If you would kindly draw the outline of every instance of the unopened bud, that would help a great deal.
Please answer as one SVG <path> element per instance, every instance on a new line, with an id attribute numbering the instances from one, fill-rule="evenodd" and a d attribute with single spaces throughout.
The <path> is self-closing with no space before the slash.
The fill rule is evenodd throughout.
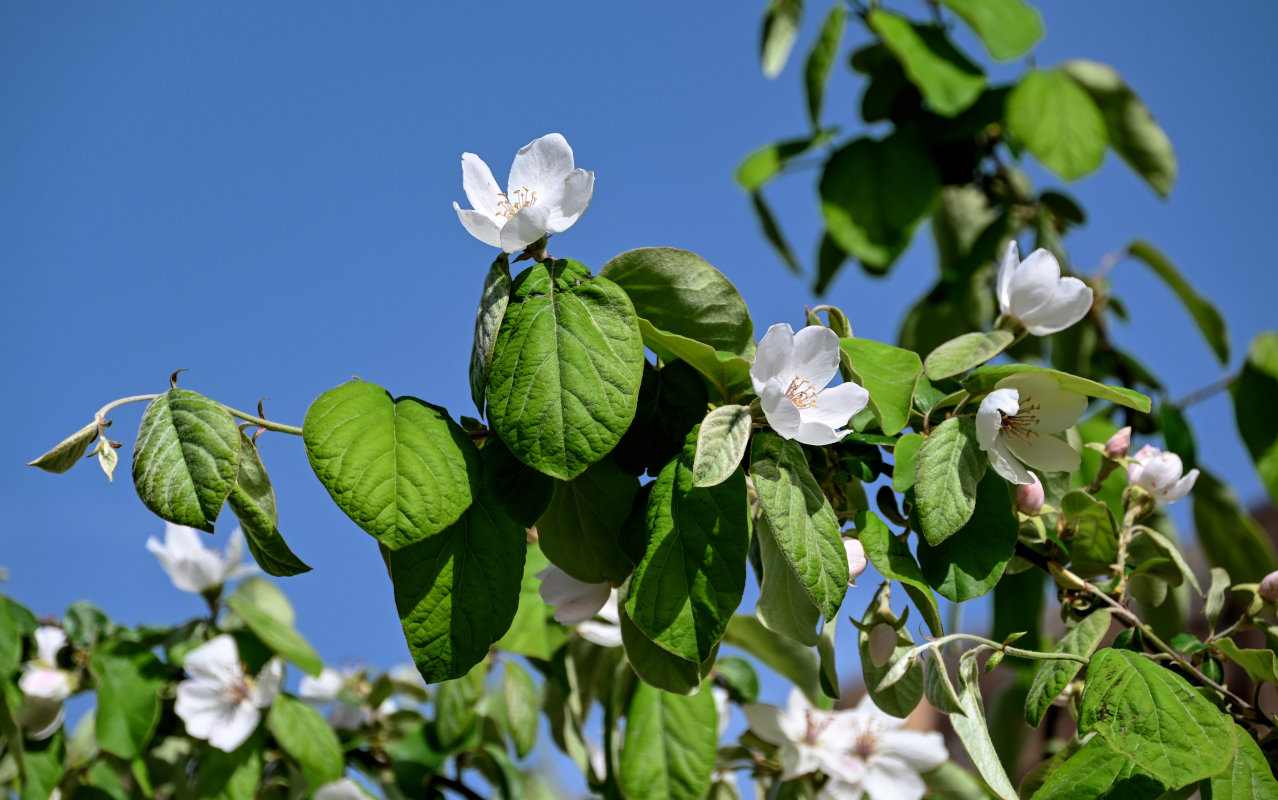
<path id="1" fill-rule="evenodd" d="M 889 663 L 897 647 L 897 632 L 892 626 L 886 623 L 879 623 L 870 630 L 868 645 L 868 650 L 872 663 L 877 667 L 881 667 Z"/>
<path id="2" fill-rule="evenodd" d="M 1274 571 L 1265 576 L 1260 582 L 1258 591 L 1261 597 L 1271 603 L 1278 604 L 1278 571 Z"/>
<path id="3" fill-rule="evenodd" d="M 1040 512 L 1044 504 L 1044 489 L 1037 475 L 1031 473 L 1032 483 L 1017 485 L 1017 505 L 1022 512 L 1029 515 L 1035 515 Z"/>
<path id="4" fill-rule="evenodd" d="M 1111 436 L 1105 446 L 1105 455 L 1112 460 L 1118 460 L 1127 456 L 1129 450 L 1132 430 L 1130 425 L 1121 429 Z"/>
<path id="5" fill-rule="evenodd" d="M 862 544 L 858 539 L 844 538 L 843 543 L 847 557 L 849 569 L 849 585 L 854 585 L 855 579 L 863 573 L 867 567 L 868 561 Z"/>

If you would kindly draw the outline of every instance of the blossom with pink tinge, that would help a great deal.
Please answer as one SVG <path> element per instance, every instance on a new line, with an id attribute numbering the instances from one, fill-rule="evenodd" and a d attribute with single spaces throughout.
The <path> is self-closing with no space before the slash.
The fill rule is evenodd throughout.
<path id="1" fill-rule="evenodd" d="M 1106 457 L 1112 460 L 1118 460 L 1126 457 L 1129 450 L 1132 430 L 1130 425 L 1122 428 L 1112 435 L 1105 445 L 1105 453 Z"/>
<path id="2" fill-rule="evenodd" d="M 1027 515 L 1037 515 L 1041 510 L 1045 501 L 1044 487 L 1036 474 L 1030 473 L 1033 482 L 1026 484 L 1018 485 L 1016 495 L 1018 508 Z"/>
<path id="3" fill-rule="evenodd" d="M 1062 331 L 1082 319 L 1093 305 L 1093 290 L 1076 277 L 1062 277 L 1058 260 L 1045 249 L 1036 249 L 1024 261 L 1020 261 L 1017 243 L 1013 240 L 1007 247 L 997 278 L 997 292 L 1001 313 L 1022 323 L 1031 335 L 1043 336 Z"/>
<path id="4" fill-rule="evenodd" d="M 1157 501 L 1166 504 L 1173 503 L 1187 495 L 1194 486 L 1200 471 L 1193 468 L 1188 474 L 1184 473 L 1183 464 L 1179 456 L 1173 453 L 1165 452 L 1151 445 L 1146 445 L 1128 462 L 1127 473 L 1129 484 L 1143 489 Z"/>
<path id="5" fill-rule="evenodd" d="M 1261 581 L 1259 585 L 1259 592 L 1260 596 L 1269 602 L 1278 604 L 1278 571 L 1274 571 L 1265 576 Z"/>
<path id="6" fill-rule="evenodd" d="M 864 547 L 858 539 L 844 538 L 843 543 L 849 566 L 849 585 L 854 585 L 855 579 L 863 573 L 869 564 Z"/>

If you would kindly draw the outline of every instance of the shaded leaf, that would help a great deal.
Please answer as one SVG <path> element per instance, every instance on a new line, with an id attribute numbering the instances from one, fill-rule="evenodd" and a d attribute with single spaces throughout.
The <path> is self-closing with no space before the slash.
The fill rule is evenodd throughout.
<path id="1" fill-rule="evenodd" d="M 498 332 L 510 299 L 511 281 L 507 254 L 503 253 L 493 263 L 486 275 L 476 316 L 469 372 L 469 379 L 472 399 L 481 416 L 484 412 L 488 377 Z"/>
<path id="2" fill-rule="evenodd" d="M 822 693 L 820 686 L 818 658 L 811 648 L 806 648 L 795 641 L 772 633 L 762 626 L 753 616 L 734 615 L 730 621 L 722 642 L 743 650 L 756 658 L 763 664 L 799 688 L 811 703 L 819 708 L 828 707 L 828 701 Z"/>
<path id="3" fill-rule="evenodd" d="M 1278 504 L 1278 416 L 1272 413 L 1272 399 L 1278 395 L 1278 331 L 1266 331 L 1258 335 L 1252 342 L 1238 380 L 1233 389 L 1233 403 L 1237 427 L 1272 502 Z"/>
<path id="4" fill-rule="evenodd" d="M 635 477 L 622 471 L 611 457 L 597 462 L 571 481 L 556 483 L 552 500 L 537 523 L 540 547 L 550 561 L 578 580 L 590 583 L 611 582 L 617 586 L 630 574 L 633 564 L 622 548 L 619 536 L 622 524 L 628 518 L 639 483 Z"/>
<path id="5" fill-rule="evenodd" d="M 831 69 L 837 57 L 846 23 L 847 11 L 840 3 L 831 7 L 822 23 L 820 31 L 809 53 L 805 64 L 804 83 L 809 119 L 814 129 L 819 128 L 823 101 Z"/>
<path id="6" fill-rule="evenodd" d="M 962 528 L 935 545 L 924 542 L 918 544 L 918 558 L 922 573 L 932 587 L 952 602 L 960 602 L 984 595 L 996 585 L 1015 549 L 1019 526 L 1010 501 L 1006 482 L 994 471 L 988 470 L 978 484 L 973 512 Z"/>
<path id="7" fill-rule="evenodd" d="M 979 650 L 969 650 L 961 656 L 959 669 L 960 681 L 959 701 L 964 714 L 950 714 L 950 722 L 983 779 L 993 792 L 1003 800 L 1018 800 L 1018 796 L 1007 776 L 991 741 L 984 715 L 984 708 L 979 686 L 981 673 L 977 660 Z"/>
<path id="8" fill-rule="evenodd" d="M 877 571 L 885 578 L 903 583 L 934 637 L 943 635 L 942 624 L 936 600 L 918 564 L 905 542 L 893 535 L 890 529 L 873 512 L 863 511 L 858 514 L 855 521 L 858 537 L 864 547 L 867 558 Z"/>
<path id="9" fill-rule="evenodd" d="M 1274 547 L 1267 535 L 1251 515 L 1241 507 L 1235 493 L 1209 472 L 1201 471 L 1193 488 L 1193 517 L 1198 540 L 1211 564 L 1226 570 L 1235 583 L 1259 582 L 1268 573 L 1274 571 L 1276 562 Z"/>
<path id="10" fill-rule="evenodd" d="M 940 116 L 953 117 L 973 104 L 985 87 L 985 78 L 979 67 L 954 47 L 943 29 L 936 26 L 914 25 L 904 18 L 875 8 L 867 15 L 867 23 L 879 36 L 900 62 L 908 78 L 920 91 L 929 108 Z"/>
<path id="11" fill-rule="evenodd" d="M 257 563 L 267 574 L 275 576 L 290 576 L 309 572 L 311 568 L 291 551 L 277 527 L 278 519 L 274 493 L 255 443 L 241 430 L 240 457 L 236 482 L 228 497 L 228 504 L 241 525 L 250 552 Z"/>
<path id="12" fill-rule="evenodd" d="M 1045 660 L 1040 663 L 1029 692 L 1025 708 L 1025 720 L 1030 727 L 1037 728 L 1048 708 L 1084 666 L 1068 660 Z M 1068 653 L 1089 658 L 1102 641 L 1110 626 L 1111 614 L 1108 609 L 1100 609 L 1085 617 L 1065 634 L 1053 649 L 1053 653 Z"/>

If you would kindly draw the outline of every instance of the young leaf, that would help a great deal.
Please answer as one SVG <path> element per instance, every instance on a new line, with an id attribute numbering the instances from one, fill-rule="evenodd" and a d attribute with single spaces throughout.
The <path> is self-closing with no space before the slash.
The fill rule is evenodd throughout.
<path id="1" fill-rule="evenodd" d="M 249 550 L 258 565 L 269 575 L 285 577 L 307 572 L 312 569 L 291 551 L 277 527 L 277 511 L 273 489 L 254 442 L 241 430 L 240 457 L 236 482 L 228 498 L 228 504 L 238 520 L 245 535 Z"/>
<path id="2" fill-rule="evenodd" d="M 71 469 L 88 450 L 88 446 L 98 436 L 99 424 L 94 421 L 72 434 L 50 450 L 26 465 L 38 467 L 52 473 L 62 473 Z"/>
<path id="3" fill-rule="evenodd" d="M 281 591 L 268 581 L 260 578 L 250 578 L 241 582 L 226 600 L 226 604 L 268 648 L 312 676 L 318 676 L 323 666 L 321 659 L 306 641 L 293 627 L 294 611 Z"/>
<path id="4" fill-rule="evenodd" d="M 578 580 L 590 583 L 611 582 L 618 586 L 631 572 L 634 565 L 622 549 L 619 534 L 622 524 L 630 514 L 633 501 L 639 486 L 637 478 L 621 470 L 612 458 L 604 458 L 569 482 L 557 482 L 550 504 L 537 523 L 540 547 L 550 561 Z M 491 496 L 501 497 L 499 490 Z"/>
<path id="5" fill-rule="evenodd" d="M 766 629 L 753 616 L 733 615 L 723 639 L 723 643 L 740 649 L 753 656 L 772 670 L 798 687 L 812 704 L 819 708 L 828 708 L 829 704 L 820 687 L 818 658 L 810 648 L 804 647 L 794 640 L 774 634 Z"/>
<path id="6" fill-rule="evenodd" d="M 893 535 L 890 529 L 873 512 L 863 511 L 858 514 L 855 521 L 858 537 L 864 548 L 868 560 L 884 578 L 901 582 L 924 618 L 933 636 L 943 636 L 942 624 L 936 599 L 907 544 Z"/>
<path id="7" fill-rule="evenodd" d="M 1223 365 L 1229 362 L 1229 342 L 1228 331 L 1224 320 L 1215 306 L 1198 294 L 1166 255 L 1148 241 L 1136 239 L 1128 247 L 1128 254 L 1145 264 L 1169 287 L 1187 310 L 1215 355 Z"/>
<path id="8" fill-rule="evenodd" d="M 843 5 L 835 4 L 830 9 L 822 23 L 821 29 L 809 53 L 805 66 L 804 83 L 809 119 L 814 130 L 819 129 L 823 102 L 831 68 L 837 57 L 846 23 L 847 12 Z"/>
<path id="9" fill-rule="evenodd" d="M 925 695 L 930 703 L 939 711 L 946 714 L 964 713 L 963 707 L 949 675 L 944 657 L 937 648 L 928 648 L 927 656 L 923 661 Z"/>
<path id="10" fill-rule="evenodd" d="M 1228 768 L 1210 779 L 1209 788 L 1202 793 L 1207 800 L 1278 800 L 1278 783 L 1271 767 L 1256 742 L 1246 730 L 1236 726 L 1237 750 Z"/>
<path id="11" fill-rule="evenodd" d="M 167 677 L 160 661 L 148 648 L 135 643 L 120 641 L 98 645 L 92 651 L 89 667 L 97 683 L 97 712 L 95 716 L 95 733 L 98 745 L 102 750 L 123 759 L 130 760 L 142 754 L 155 731 L 161 711 L 158 693 Z"/>
<path id="12" fill-rule="evenodd" d="M 717 716 L 712 692 L 702 691 L 693 696 L 682 696 L 663 692 L 639 681 L 635 685 L 627 711 L 626 737 L 621 751 L 618 775 L 621 788 L 629 797 L 659 797 L 671 800 L 700 800 L 709 789 L 717 755 Z"/>
<path id="13" fill-rule="evenodd" d="M 907 424 L 917 381 L 924 368 L 917 353 L 865 339 L 841 338 L 840 350 L 847 355 L 855 378 L 870 394 L 869 407 L 879 422 L 882 431 L 885 435 L 894 436 Z"/>
<path id="14" fill-rule="evenodd" d="M 140 498 L 149 509 L 165 520 L 211 533 L 216 519 L 237 477 L 240 432 L 230 414 L 215 401 L 188 390 L 173 388 L 153 400 L 144 411 L 134 452 L 132 470 L 134 484 Z"/>
<path id="15" fill-rule="evenodd" d="M 979 482 L 973 513 L 963 527 L 936 545 L 921 541 L 918 546 L 918 557 L 923 576 L 940 594 L 953 602 L 960 602 L 984 595 L 997 584 L 1015 548 L 1019 526 L 1009 498 L 1006 482 L 990 469 Z"/>
<path id="16" fill-rule="evenodd" d="M 780 550 L 766 517 L 760 517 L 755 527 L 762 565 L 759 594 L 755 613 L 760 622 L 771 631 L 792 638 L 809 647 L 818 644 L 820 638 L 816 629 L 823 617 L 789 566 Z"/>
<path id="17" fill-rule="evenodd" d="M 1024 364 L 1007 364 L 1009 365 L 988 366 L 977 368 L 963 380 L 963 388 L 975 395 L 995 387 L 998 382 L 1011 375 L 1023 372 L 1031 372 L 1048 374 L 1055 378 L 1062 389 L 1107 401 L 1146 413 L 1150 412 L 1151 402 L 1147 395 L 1122 387 L 1110 386 L 1056 370 Z"/>
<path id="18" fill-rule="evenodd" d="M 924 369 L 928 379 L 934 381 L 954 376 L 983 364 L 999 354 L 1012 343 L 1014 336 L 1008 331 L 999 330 L 986 333 L 980 332 L 971 332 L 950 340 L 933 350 L 924 360 Z"/>
<path id="19" fill-rule="evenodd" d="M 977 658 L 980 650 L 974 649 L 965 652 L 961 658 L 959 668 L 960 682 L 959 703 L 964 713 L 950 715 L 950 722 L 983 779 L 993 792 L 1002 800 L 1018 800 L 1018 796 L 1011 784 L 993 746 L 984 714 L 984 708 L 979 686 L 981 673 Z"/>
<path id="20" fill-rule="evenodd" d="M 1278 684 L 1278 655 L 1273 650 L 1265 649 L 1242 649 L 1230 638 L 1221 638 L 1212 644 L 1231 660 L 1243 668 L 1253 680 L 1259 683 Z"/>
<path id="21" fill-rule="evenodd" d="M 1025 708 L 1025 720 L 1030 727 L 1037 728 L 1050 705 L 1068 685 L 1082 668 L 1077 662 L 1065 660 L 1045 660 L 1040 663 L 1029 691 Z M 1110 626 L 1111 614 L 1108 609 L 1100 609 L 1088 615 L 1063 636 L 1052 652 L 1065 653 L 1089 657 L 1104 638 Z"/>
<path id="22" fill-rule="evenodd" d="M 1007 125 L 1019 140 L 1047 167 L 1066 180 L 1073 181 L 1095 170 L 1103 160 L 1107 142 L 1106 125 L 1100 110 L 1090 95 L 1068 75 L 1058 70 L 1041 71 L 1036 70 L 1027 74 L 1007 97 Z"/>
<path id="23" fill-rule="evenodd" d="M 867 14 L 867 24 L 875 31 L 900 62 L 910 80 L 919 90 L 930 109 L 941 116 L 953 117 L 972 105 L 985 88 L 985 78 L 979 67 L 953 46 L 943 29 L 933 26 L 914 25 L 898 15 L 876 9 Z"/>
<path id="24" fill-rule="evenodd" d="M 335 781 L 343 775 L 344 759 L 341 745 L 335 733 L 320 713 L 302 701 L 280 692 L 276 697 L 267 716 L 267 727 L 285 753 L 300 765 L 309 785 L 315 787 Z"/>
<path id="25" fill-rule="evenodd" d="M 783 69 L 795 42 L 802 19 L 804 5 L 803 0 L 770 0 L 763 24 L 760 48 L 761 67 L 764 75 L 769 78 L 775 78 Z"/>
<path id="26" fill-rule="evenodd" d="M 390 549 L 399 549 L 438 534 L 454 523 L 470 505 L 481 478 L 481 456 L 464 431 L 442 409 L 412 397 L 394 398 L 381 386 L 356 380 L 329 390 L 312 403 L 303 422 L 303 440 L 311 467 L 337 505 L 359 526 Z"/>
<path id="27" fill-rule="evenodd" d="M 1210 627 L 1214 629 L 1225 604 L 1226 593 L 1231 585 L 1231 578 L 1226 570 L 1214 566 L 1211 570 L 1211 582 L 1205 604 L 1204 612 Z"/>
<path id="28" fill-rule="evenodd" d="M 511 281 L 507 254 L 503 253 L 492 264 L 485 278 L 476 318 L 469 372 L 469 379 L 472 398 L 480 414 L 484 414 L 487 383 L 497 334 L 510 299 Z"/>
<path id="29" fill-rule="evenodd" d="M 730 476 L 743 459 L 751 430 L 752 419 L 748 406 L 726 405 L 715 409 L 706 415 L 700 426 L 693 466 L 693 486 L 708 487 L 720 484 Z"/>
<path id="30" fill-rule="evenodd" d="M 1278 395 L 1278 331 L 1267 331 L 1260 334 L 1252 341 L 1239 378 L 1232 391 L 1236 423 L 1241 437 L 1273 502 L 1278 504 L 1278 417 L 1272 413 L 1272 399 Z"/>
<path id="31" fill-rule="evenodd" d="M 1030 49 L 1043 33 L 1041 14 L 1022 0 L 941 0 L 945 4 L 974 29 L 993 58 L 1003 60 L 1015 58 Z"/>
<path id="32" fill-rule="evenodd" d="M 949 418 L 934 429 L 920 447 L 915 464 L 915 492 L 921 532 L 930 544 L 937 545 L 960 530 L 972 516 L 976 506 L 977 486 L 986 470 L 988 459 L 980 449 L 976 438 L 975 423 L 969 418 Z"/>
<path id="33" fill-rule="evenodd" d="M 517 757 L 522 759 L 530 753 L 536 740 L 539 701 L 537 689 L 527 671 L 515 660 L 507 660 L 504 664 L 503 682 L 506 720 Z"/>

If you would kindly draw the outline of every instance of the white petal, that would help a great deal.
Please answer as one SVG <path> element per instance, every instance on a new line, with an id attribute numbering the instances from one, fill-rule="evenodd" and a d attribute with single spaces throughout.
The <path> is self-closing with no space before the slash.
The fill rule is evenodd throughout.
<path id="1" fill-rule="evenodd" d="M 71 694 L 69 675 L 64 670 L 35 667 L 24 671 L 19 681 L 19 687 L 25 696 L 59 702 L 68 698 Z"/>
<path id="2" fill-rule="evenodd" d="M 1199 469 L 1193 469 L 1175 484 L 1164 491 L 1160 499 L 1163 503 L 1167 504 L 1175 502 L 1186 496 L 1192 489 L 1199 475 Z"/>
<path id="3" fill-rule="evenodd" d="M 949 759 L 943 736 L 937 732 L 922 732 L 906 730 L 898 730 L 883 733 L 879 737 L 878 749 L 881 753 L 898 758 L 916 772 L 925 772 L 936 768 Z"/>
<path id="4" fill-rule="evenodd" d="M 508 193 L 523 189 L 540 194 L 559 190 L 559 185 L 574 170 L 574 160 L 571 148 L 561 134 L 552 133 L 533 141 L 518 150 L 512 164 L 508 184 Z"/>
<path id="5" fill-rule="evenodd" d="M 1019 394 L 1016 389 L 1002 388 L 990 392 L 980 403 L 976 416 L 976 428 L 978 444 L 982 450 L 992 450 L 1002 428 L 1003 415 L 1015 415 L 1019 408 Z"/>
<path id="6" fill-rule="evenodd" d="M 619 624 L 618 595 L 617 589 L 611 589 L 607 600 L 604 605 L 599 611 L 597 616 L 613 624 Z"/>
<path id="7" fill-rule="evenodd" d="M 206 549 L 201 538 L 201 534 L 192 528 L 166 522 L 165 537 L 165 549 L 171 557 L 179 559 L 186 556 L 198 553 Z"/>
<path id="8" fill-rule="evenodd" d="M 495 180 L 489 168 L 481 158 L 472 153 L 464 153 L 462 157 L 463 189 L 473 209 L 491 220 L 496 218 L 500 211 L 499 206 L 502 190 Z"/>
<path id="9" fill-rule="evenodd" d="M 841 427 L 868 405 L 869 392 L 854 382 L 846 382 L 837 386 L 825 389 L 818 394 L 816 406 L 799 411 L 804 422 L 819 422 L 834 428 Z"/>
<path id="10" fill-rule="evenodd" d="M 243 678 L 243 671 L 235 641 L 229 634 L 222 634 L 185 654 L 183 665 L 185 671 L 197 680 L 226 686 Z"/>
<path id="11" fill-rule="evenodd" d="M 1034 477 L 1011 452 L 1001 437 L 987 451 L 991 465 L 997 473 L 1013 484 L 1025 485 L 1033 483 Z"/>
<path id="12" fill-rule="evenodd" d="M 881 757 L 869 765 L 863 783 L 863 787 L 870 800 L 920 800 L 926 792 L 926 785 L 916 772 L 898 758 Z"/>
<path id="13" fill-rule="evenodd" d="M 557 621 L 565 625 L 574 625 L 593 618 L 604 606 L 610 598 L 612 590 L 607 583 L 587 583 L 572 577 L 558 567 L 551 565 L 537 574 L 540 579 L 539 592 L 544 602 L 556 608 L 554 616 Z"/>
<path id="14" fill-rule="evenodd" d="M 210 745 L 226 752 L 233 752 L 249 738 L 256 728 L 261 718 L 260 710 L 247 702 L 241 702 L 235 706 L 231 714 L 223 718 L 213 727 L 208 738 Z"/>
<path id="15" fill-rule="evenodd" d="M 821 768 L 821 764 L 812 748 L 804 745 L 787 742 L 780 750 L 782 769 L 781 780 L 791 780 L 800 776 L 815 772 Z"/>
<path id="16" fill-rule="evenodd" d="M 550 206 L 550 216 L 547 226 L 548 233 L 559 233 L 565 231 L 575 223 L 589 206 L 593 195 L 594 173 L 576 169 L 564 179 L 563 188 L 557 203 Z"/>
<path id="17" fill-rule="evenodd" d="M 1040 248 L 1036 250 L 1020 263 L 1013 276 L 1010 288 L 1010 302 L 1012 315 L 1023 320 L 1024 316 L 1033 312 L 1049 301 L 1055 292 L 1060 281 L 1060 270 L 1058 262 L 1050 252 Z"/>
<path id="18" fill-rule="evenodd" d="M 278 658 L 272 658 L 263 668 L 254 684 L 250 693 L 250 699 L 253 705 L 263 709 L 270 706 L 283 684 L 284 672 L 284 663 Z"/>
<path id="19" fill-rule="evenodd" d="M 794 335 L 792 370 L 796 376 L 809 382 L 814 390 L 819 391 L 827 386 L 839 368 L 839 337 L 831 329 L 818 325 L 804 327 Z"/>
<path id="20" fill-rule="evenodd" d="M 539 239 L 547 233 L 547 225 L 550 213 L 546 206 L 530 205 L 518 210 L 502 228 L 500 235 L 500 245 L 505 252 L 513 253 L 526 247 Z"/>
<path id="21" fill-rule="evenodd" d="M 616 624 L 588 620 L 576 626 L 576 632 L 589 642 L 602 647 L 618 647 L 622 645 L 621 628 Z"/>
<path id="22" fill-rule="evenodd" d="M 773 377 L 766 383 L 760 396 L 762 409 L 768 422 L 777 434 L 788 439 L 796 438 L 802 423 L 799 409 L 784 394 L 786 384 L 781 377 Z"/>
<path id="23" fill-rule="evenodd" d="M 1091 309 L 1093 302 L 1093 290 L 1082 281 L 1073 277 L 1065 277 L 1060 282 L 1050 300 L 1039 308 L 1025 314 L 1021 319 L 1030 334 L 1044 336 L 1064 330 L 1081 320 Z"/>
<path id="24" fill-rule="evenodd" d="M 481 212 L 461 208 L 455 201 L 454 208 L 457 212 L 460 220 L 468 232 L 473 236 L 486 244 L 495 247 L 501 247 L 501 240 L 500 236 L 501 228 L 494 217 L 486 215 Z"/>
<path id="25" fill-rule="evenodd" d="M 1004 437 L 1007 447 L 1015 457 L 1029 466 L 1043 472 L 1074 472 L 1082 465 L 1080 455 L 1065 442 L 1050 435 L 1021 437 Z"/>
<path id="26" fill-rule="evenodd" d="M 330 667 L 324 667 L 318 677 L 312 677 L 306 674 L 301 678 L 298 688 L 298 696 L 302 699 L 312 703 L 321 704 L 331 702 L 336 699 L 344 682 L 344 678 L 340 672 Z"/>
<path id="27" fill-rule="evenodd" d="M 758 736 L 765 741 L 775 745 L 783 745 L 791 741 L 789 726 L 784 726 L 782 721 L 785 715 L 782 710 L 772 705 L 754 703 L 744 705 L 743 709 L 750 729 Z"/>
<path id="28" fill-rule="evenodd" d="M 1018 394 L 1018 411 L 1007 413 L 1024 413 L 1037 418 L 1032 428 L 1040 433 L 1059 433 L 1073 425 L 1086 411 L 1088 400 L 1084 395 L 1062 389 L 1056 378 L 1042 373 L 1028 372 L 1013 375 L 1000 381 L 997 385 L 998 389 L 1015 389 Z"/>
<path id="29" fill-rule="evenodd" d="M 1010 315 L 1011 303 L 1011 284 L 1016 269 L 1020 262 L 1017 241 L 1011 240 L 1005 252 L 997 277 L 997 294 L 1001 313 Z"/>
<path id="30" fill-rule="evenodd" d="M 364 709 L 359 706 L 345 703 L 338 703 L 331 711 L 328 716 L 329 726 L 339 730 L 357 730 L 363 726 L 368 717 Z"/>
<path id="31" fill-rule="evenodd" d="M 775 377 L 784 377 L 786 387 L 792 377 L 792 359 L 794 347 L 794 333 L 790 325 L 785 323 L 777 323 L 770 327 L 756 349 L 755 359 L 750 371 L 755 393 L 761 397 L 768 381 Z"/>
<path id="32" fill-rule="evenodd" d="M 343 778 L 338 781 L 323 785 L 313 795 L 313 800 L 368 800 L 368 796 L 361 790 L 356 782 L 348 778 Z"/>
<path id="33" fill-rule="evenodd" d="M 56 666 L 57 655 L 67 643 L 66 633 L 60 628 L 52 626 L 41 626 L 33 633 L 36 643 L 37 659 L 50 667 Z"/>
<path id="34" fill-rule="evenodd" d="M 220 583 L 224 583 L 241 567 L 245 545 L 245 537 L 241 528 L 237 527 L 232 531 L 227 544 L 222 561 Z"/>
<path id="35" fill-rule="evenodd" d="M 815 796 L 815 800 L 860 800 L 865 796 L 860 781 L 852 782 L 831 778 Z"/>
<path id="36" fill-rule="evenodd" d="M 189 735 L 201 739 L 207 739 L 214 727 L 224 718 L 233 714 L 236 702 L 217 685 L 193 680 L 184 680 L 177 685 L 175 711 L 182 720 Z"/>
<path id="37" fill-rule="evenodd" d="M 816 446 L 822 446 L 835 443 L 842 440 L 849 431 L 845 429 L 837 429 L 820 422 L 802 422 L 793 436 L 788 438 L 792 438 L 801 443 Z"/>
<path id="38" fill-rule="evenodd" d="M 1138 483 L 1146 463 L 1161 453 L 1160 449 L 1151 445 L 1145 445 L 1132 457 L 1127 466 L 1127 475 L 1129 483 L 1134 484 Z"/>

